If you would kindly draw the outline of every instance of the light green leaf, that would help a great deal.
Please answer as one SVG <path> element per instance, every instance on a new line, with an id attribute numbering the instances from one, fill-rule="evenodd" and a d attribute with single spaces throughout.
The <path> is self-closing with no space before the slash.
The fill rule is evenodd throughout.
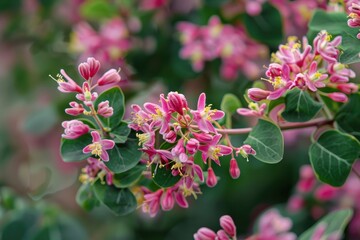
<path id="1" fill-rule="evenodd" d="M 110 185 L 102 184 L 98 181 L 94 183 L 93 188 L 95 192 L 97 198 L 116 215 L 123 216 L 121 215 L 126 215 L 136 210 L 137 204 L 136 198 L 133 194 L 129 189 L 125 188 L 120 189 Z"/>
<path id="2" fill-rule="evenodd" d="M 340 238 L 346 226 L 352 218 L 353 212 L 351 209 L 343 209 L 345 210 L 341 210 L 335 211 L 327 215 L 321 219 L 313 226 L 298 237 L 299 240 L 307 240 L 311 239 L 314 234 L 315 230 L 320 226 L 318 225 L 323 225 L 326 229 L 321 239 L 328 239 L 328 237 L 332 234 L 339 234 Z"/>
<path id="3" fill-rule="evenodd" d="M 310 161 L 317 177 L 322 181 L 333 186 L 342 186 L 346 180 L 351 170 L 353 163 L 360 154 L 360 145 L 358 141 L 353 136 L 346 134 L 340 132 L 336 130 L 329 130 L 322 134 L 317 141 L 313 143 L 310 147 L 309 152 Z"/>
<path id="4" fill-rule="evenodd" d="M 284 143 L 282 134 L 278 126 L 271 122 L 260 118 L 258 123 L 252 130 L 247 138 L 244 143 L 250 145 L 256 152 L 255 158 L 263 162 L 272 164 L 280 162 L 282 160 L 284 151 Z"/>
<path id="5" fill-rule="evenodd" d="M 80 10 L 80 14 L 85 18 L 92 20 L 99 20 L 109 18 L 116 16 L 117 12 L 115 8 L 109 3 L 103 0 L 93 0 L 91 1 L 87 1 L 83 4 L 81 5 Z"/>
<path id="6" fill-rule="evenodd" d="M 241 105 L 240 101 L 236 95 L 229 93 L 227 94 L 225 94 L 222 100 L 221 105 L 221 110 L 228 114 L 233 114 L 237 109 L 241 107 Z"/>
<path id="7" fill-rule="evenodd" d="M 318 102 L 314 101 L 308 93 L 297 88 L 295 88 L 286 94 L 285 101 L 285 109 L 283 113 L 282 112 L 282 117 L 286 120 L 290 122 L 305 122 L 310 120 L 322 109 L 322 104 Z"/>

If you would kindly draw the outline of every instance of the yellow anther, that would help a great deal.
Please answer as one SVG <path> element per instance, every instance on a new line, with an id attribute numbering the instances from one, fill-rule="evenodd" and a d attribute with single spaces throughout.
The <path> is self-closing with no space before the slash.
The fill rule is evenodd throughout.
<path id="1" fill-rule="evenodd" d="M 298 40 L 298 37 L 294 36 L 289 36 L 287 39 L 288 43 L 295 42 Z"/>
<path id="2" fill-rule="evenodd" d="M 277 78 L 276 76 L 273 82 L 271 82 L 274 88 L 277 89 L 281 87 L 285 86 L 285 82 L 279 75 Z"/>
<path id="3" fill-rule="evenodd" d="M 249 108 L 249 109 L 257 111 L 259 110 L 259 108 L 258 104 L 254 102 L 250 102 L 248 106 Z"/>
<path id="4" fill-rule="evenodd" d="M 97 142 L 90 144 L 89 147 L 91 151 L 92 154 L 97 156 L 101 156 L 102 152 L 102 145 L 98 142 Z"/>
<path id="5" fill-rule="evenodd" d="M 350 13 L 348 16 L 348 17 L 353 19 L 358 18 L 359 18 L 359 15 L 355 13 Z"/>
<path id="6" fill-rule="evenodd" d="M 140 146 L 148 141 L 150 136 L 148 135 L 150 134 L 146 133 L 141 134 L 137 133 L 136 136 L 136 138 L 137 136 L 139 140 L 139 144 L 138 145 Z"/>
<path id="7" fill-rule="evenodd" d="M 221 150 L 219 147 L 212 147 L 211 151 L 211 155 L 212 159 L 213 159 L 217 160 L 218 158 L 218 156 Z"/>

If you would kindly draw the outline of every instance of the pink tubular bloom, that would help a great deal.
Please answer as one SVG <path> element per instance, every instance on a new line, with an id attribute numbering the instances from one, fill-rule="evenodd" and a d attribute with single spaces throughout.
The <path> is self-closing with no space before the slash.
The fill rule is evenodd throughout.
<path id="1" fill-rule="evenodd" d="M 204 227 L 201 227 L 194 235 L 194 240 L 216 240 L 217 236 L 215 232 L 208 228 Z"/>
<path id="2" fill-rule="evenodd" d="M 220 225 L 229 236 L 233 238 L 234 237 L 236 236 L 236 227 L 232 218 L 228 215 L 225 215 L 220 218 Z"/>
<path id="3" fill-rule="evenodd" d="M 340 53 L 338 49 L 335 47 L 337 47 L 341 44 L 342 38 L 343 37 L 339 36 L 335 37 L 331 42 L 330 40 L 331 36 L 324 30 L 322 30 L 314 40 L 314 45 L 315 53 L 321 55 L 328 63 L 332 63 L 337 62 L 337 59 Z"/>
<path id="4" fill-rule="evenodd" d="M 145 201 L 144 202 L 142 208 L 143 212 L 148 212 L 150 216 L 151 217 L 155 217 L 159 211 L 160 209 L 160 200 L 163 193 L 163 189 L 160 189 L 153 193 L 146 189 L 144 196 Z"/>
<path id="5" fill-rule="evenodd" d="M 290 198 L 288 202 L 287 207 L 291 212 L 298 212 L 303 208 L 305 204 L 304 199 L 302 196 L 296 195 Z"/>
<path id="6" fill-rule="evenodd" d="M 97 82 L 97 84 L 100 86 L 102 86 L 110 84 L 114 84 L 120 81 L 121 79 L 121 78 L 118 72 L 114 69 L 109 69 Z"/>
<path id="7" fill-rule="evenodd" d="M 211 122 L 217 120 L 221 119 L 225 115 L 223 111 L 217 110 L 211 110 L 210 106 L 205 107 L 206 101 L 206 97 L 205 93 L 201 93 L 199 97 L 197 106 L 197 110 L 191 110 L 191 112 L 194 116 L 194 120 L 198 125 L 199 129 L 206 133 L 213 132 L 211 133 L 216 133 L 216 131 L 214 127 Z"/>
<path id="8" fill-rule="evenodd" d="M 249 108 L 238 108 L 237 111 L 238 114 L 243 116 L 256 117 L 261 117 L 264 115 L 266 107 L 266 103 L 261 104 L 260 108 L 258 103 L 252 103 L 254 102 L 250 103 L 249 104 Z"/>
<path id="9" fill-rule="evenodd" d="M 59 79 L 54 79 L 58 84 L 58 90 L 62 92 L 67 93 L 73 92 L 82 93 L 82 90 L 80 86 L 73 80 L 69 77 L 63 69 L 60 70 L 61 76 L 59 73 L 58 78 Z M 62 76 L 64 76 L 67 81 L 67 82 L 64 80 Z"/>
<path id="10" fill-rule="evenodd" d="M 236 153 L 237 157 L 239 153 L 243 158 L 244 158 L 248 159 L 248 155 L 256 155 L 256 152 L 250 145 L 246 144 L 242 146 L 241 147 L 236 149 Z"/>
<path id="11" fill-rule="evenodd" d="M 68 104 L 72 107 L 70 108 L 65 109 L 65 112 L 70 115 L 75 116 L 77 116 L 83 113 L 85 109 L 83 108 L 82 104 L 80 104 L 74 101 L 73 101 Z"/>
<path id="12" fill-rule="evenodd" d="M 85 80 L 89 80 L 91 78 L 95 76 L 98 71 L 100 67 L 100 62 L 98 61 L 94 58 L 91 57 L 87 59 L 87 62 L 82 63 L 78 66 L 78 70 L 80 74 Z"/>
<path id="13" fill-rule="evenodd" d="M 160 201 L 162 209 L 165 211 L 169 211 L 170 210 L 174 207 L 175 201 L 171 188 L 168 188 L 164 194 L 162 196 Z"/>
<path id="14" fill-rule="evenodd" d="M 271 92 L 269 91 L 258 88 L 250 88 L 247 93 L 249 98 L 254 101 L 259 101 L 263 100 L 267 98 Z"/>
<path id="15" fill-rule="evenodd" d="M 230 165 L 229 170 L 230 176 L 234 179 L 235 179 L 239 178 L 240 174 L 240 170 L 238 166 L 238 164 L 236 160 L 237 159 L 232 158 L 230 161 Z"/>
<path id="16" fill-rule="evenodd" d="M 86 106 L 93 106 L 93 102 L 97 99 L 98 95 L 96 92 L 91 93 L 91 88 L 88 82 L 84 82 L 82 88 L 82 92 L 81 94 L 77 94 L 76 97 L 79 100 L 84 102 Z"/>
<path id="17" fill-rule="evenodd" d="M 218 142 L 220 141 L 221 137 L 221 135 L 219 134 L 213 137 L 212 141 L 205 145 L 203 145 L 199 146 L 199 149 L 202 153 L 202 158 L 205 164 L 207 162 L 205 161 L 209 158 L 213 160 L 220 166 L 219 157 L 226 155 L 228 155 L 232 153 L 232 148 L 224 145 L 219 145 Z"/>
<path id="18" fill-rule="evenodd" d="M 107 186 L 108 185 L 112 185 L 113 183 L 113 174 L 106 166 L 103 162 L 98 159 L 90 157 L 87 159 L 88 165 L 84 168 L 82 170 L 82 175 L 80 175 L 80 181 L 83 183 L 92 183 L 97 180 L 97 176 L 103 184 L 104 181 L 105 182 L 103 178 L 105 174 Z"/>
<path id="19" fill-rule="evenodd" d="M 182 115 L 184 114 L 184 110 L 186 110 L 188 109 L 188 105 L 185 96 L 182 94 L 177 93 L 179 92 L 169 92 L 167 96 L 168 101 L 170 110 L 177 112 Z"/>
<path id="20" fill-rule="evenodd" d="M 206 181 L 207 186 L 212 187 L 216 186 L 218 181 L 216 176 L 212 168 L 210 168 L 212 167 L 208 168 L 208 175 Z"/>
<path id="21" fill-rule="evenodd" d="M 358 85 L 353 83 L 341 83 L 336 86 L 337 88 L 337 89 L 346 94 L 349 94 L 356 93 L 359 89 Z"/>
<path id="22" fill-rule="evenodd" d="M 329 93 L 327 96 L 334 101 L 338 102 L 342 102 L 344 103 L 348 101 L 348 97 L 343 93 L 337 92 L 332 92 L 334 93 Z"/>
<path id="23" fill-rule="evenodd" d="M 64 133 L 63 135 L 62 133 L 62 137 L 68 139 L 75 139 L 89 132 L 89 128 L 87 125 L 82 122 L 78 120 L 73 120 L 69 121 L 64 121 L 62 122 L 62 126 L 65 128 Z"/>
<path id="24" fill-rule="evenodd" d="M 104 101 L 98 104 L 98 106 L 97 114 L 98 114 L 106 118 L 111 117 L 113 114 L 113 108 L 109 106 L 109 101 Z"/>
<path id="25" fill-rule="evenodd" d="M 188 152 L 188 153 L 192 155 L 196 153 L 200 145 L 199 141 L 194 138 L 193 138 L 189 139 L 189 140 L 186 145 L 186 149 Z"/>
<path id="26" fill-rule="evenodd" d="M 259 230 L 258 239 L 266 239 L 289 240 L 294 240 L 296 239 L 296 235 L 294 233 L 288 232 L 291 228 L 292 226 L 292 222 L 290 218 L 286 218 L 281 216 L 277 210 L 272 209 L 272 210 L 267 211 L 260 219 L 259 224 Z"/>
<path id="27" fill-rule="evenodd" d="M 331 186 L 325 184 L 318 187 L 315 192 L 315 196 L 318 200 L 323 201 L 327 201 L 332 199 L 336 196 L 337 190 L 338 189 Z"/>
<path id="28" fill-rule="evenodd" d="M 92 138 L 92 143 L 88 145 L 83 149 L 83 153 L 88 154 L 86 153 L 90 153 L 101 158 L 104 161 L 109 161 L 109 156 L 106 150 L 110 150 L 110 149 L 114 148 L 115 144 L 113 140 L 103 139 L 102 140 L 100 135 L 97 131 L 93 131 L 91 132 Z"/>

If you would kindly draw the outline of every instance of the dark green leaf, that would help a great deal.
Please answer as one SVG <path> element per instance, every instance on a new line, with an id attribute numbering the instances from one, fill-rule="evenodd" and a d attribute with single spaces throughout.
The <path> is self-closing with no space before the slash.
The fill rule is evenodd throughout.
<path id="1" fill-rule="evenodd" d="M 91 156 L 91 153 L 87 154 L 83 154 L 83 148 L 92 143 L 92 138 L 90 134 L 86 134 L 76 139 L 62 139 L 61 144 L 60 151 L 63 161 L 68 162 L 74 162 L 83 160 Z"/>
<path id="2" fill-rule="evenodd" d="M 342 107 L 334 118 L 340 129 L 354 136 L 360 141 L 360 95 L 358 94 L 354 94 L 349 97 L 349 102 Z"/>
<path id="3" fill-rule="evenodd" d="M 125 143 L 131 130 L 128 126 L 128 123 L 127 123 L 123 121 L 117 127 L 111 130 L 110 136 L 114 139 L 115 143 Z"/>
<path id="4" fill-rule="evenodd" d="M 221 107 L 220 107 L 222 111 L 226 112 L 228 114 L 233 114 L 237 109 L 241 107 L 241 104 L 239 99 L 234 94 L 228 93 L 229 94 L 225 94 L 223 98 L 221 103 Z"/>
<path id="5" fill-rule="evenodd" d="M 146 169 L 146 165 L 138 165 L 133 168 L 127 171 L 122 173 L 116 174 L 114 176 L 113 182 L 116 187 L 120 188 L 124 188 L 129 187 L 135 183 L 142 175 L 143 171 Z"/>
<path id="6" fill-rule="evenodd" d="M 94 192 L 90 184 L 83 184 L 78 190 L 77 194 L 76 195 L 76 200 L 77 204 L 83 208 L 84 210 L 89 211 L 93 209 L 95 207 L 99 205 L 99 201 L 96 197 Z"/>
<path id="7" fill-rule="evenodd" d="M 345 29 L 347 30 L 341 33 L 342 37 L 342 49 L 343 51 L 340 57 L 340 62 L 346 64 L 348 64 L 360 62 L 360 46 L 359 41 L 360 41 L 356 36 L 358 35 L 354 31 L 350 31 L 350 29 Z"/>
<path id="8" fill-rule="evenodd" d="M 168 166 L 161 167 L 155 166 L 152 167 L 153 177 L 153 181 L 159 186 L 163 188 L 165 188 L 173 186 L 181 179 L 181 176 L 180 175 L 174 176 L 172 174 L 171 166 L 168 165 Z"/>
<path id="9" fill-rule="evenodd" d="M 105 184 L 101 184 L 100 181 L 94 182 L 93 188 L 98 199 L 107 207 L 113 212 L 117 215 L 121 215 L 120 216 L 128 214 L 136 210 L 137 202 L 135 197 L 129 189 L 125 188 L 121 189 L 111 186 Z"/>
<path id="10" fill-rule="evenodd" d="M 124 100 L 124 96 L 120 88 L 118 87 L 113 87 L 100 94 L 98 98 L 96 99 L 95 104 L 96 108 L 100 102 L 108 100 L 109 101 L 109 105 L 113 108 L 113 114 L 110 118 L 106 118 L 99 116 L 99 117 L 105 125 L 111 128 L 116 128 L 121 122 L 124 114 L 125 104 Z"/>
<path id="11" fill-rule="evenodd" d="M 283 29 L 282 18 L 280 13 L 277 8 L 276 8 L 270 4 L 266 3 L 262 5 L 262 11 L 259 15 L 255 16 L 245 15 L 244 22 L 247 31 L 251 37 L 258 41 L 266 44 L 272 47 L 276 47 L 282 42 L 283 38 Z"/>
<path id="12" fill-rule="evenodd" d="M 133 139 L 129 138 L 127 142 L 123 144 L 118 144 L 112 149 L 108 151 L 109 155 L 109 161 L 105 163 L 108 168 L 115 173 L 121 173 L 126 171 L 136 166 L 139 161 L 142 154 L 142 153 L 138 148 L 138 143 L 136 139 Z"/>
<path id="13" fill-rule="evenodd" d="M 282 160 L 284 151 L 284 143 L 282 134 L 278 126 L 271 122 L 263 119 L 259 119 L 259 121 L 255 127 L 252 130 L 247 138 L 244 142 L 245 144 L 249 144 L 256 152 L 255 158 L 263 162 L 272 164 L 280 162 Z"/>
<path id="14" fill-rule="evenodd" d="M 353 163 L 360 154 L 360 145 L 358 141 L 352 135 L 344 134 L 336 130 L 329 130 L 324 133 L 319 137 L 318 141 L 313 143 L 310 147 L 309 151 L 310 161 L 312 165 L 317 177 L 322 181 L 333 186 L 339 186 L 343 185 L 347 178 L 351 170 Z"/>
<path id="15" fill-rule="evenodd" d="M 353 211 L 349 209 L 343 209 L 345 210 L 341 210 L 335 211 L 327 215 L 321 219 L 313 226 L 298 237 L 299 240 L 305 240 L 312 239 L 312 235 L 313 236 L 315 231 L 319 225 L 323 225 L 326 229 L 321 239 L 329 239 L 329 235 L 336 233 L 340 237 L 349 221 L 350 221 L 353 214 Z"/>
<path id="16" fill-rule="evenodd" d="M 322 104 L 318 102 L 314 101 L 308 93 L 297 88 L 295 88 L 286 94 L 285 101 L 286 106 L 284 111 L 281 116 L 286 120 L 290 122 L 304 122 L 308 121 L 314 117 L 322 108 Z"/>

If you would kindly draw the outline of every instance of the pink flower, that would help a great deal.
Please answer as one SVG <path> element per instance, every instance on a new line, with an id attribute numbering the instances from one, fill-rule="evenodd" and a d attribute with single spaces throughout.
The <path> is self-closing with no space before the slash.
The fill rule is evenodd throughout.
<path id="1" fill-rule="evenodd" d="M 335 92 L 327 94 L 328 97 L 334 101 L 338 102 L 342 102 L 344 103 L 348 101 L 348 97 L 343 93 L 338 92 Z"/>
<path id="2" fill-rule="evenodd" d="M 81 75 L 85 80 L 89 80 L 91 78 L 95 76 L 98 71 L 100 67 L 100 62 L 98 61 L 94 58 L 91 57 L 87 59 L 87 62 L 82 63 L 78 66 L 78 70 Z"/>
<path id="3" fill-rule="evenodd" d="M 98 108 L 97 113 L 98 114 L 106 118 L 111 117 L 113 114 L 113 108 L 109 106 L 109 101 L 103 101 L 98 104 Z"/>
<path id="4" fill-rule="evenodd" d="M 163 189 L 160 189 L 153 193 L 148 190 L 144 188 L 142 189 L 145 190 L 144 198 L 145 200 L 142 207 L 143 212 L 148 212 L 150 216 L 151 217 L 155 217 L 159 211 L 160 209 L 160 200 L 163 193 Z"/>
<path id="5" fill-rule="evenodd" d="M 258 88 L 249 88 L 247 92 L 250 99 L 254 101 L 259 101 L 263 100 L 267 98 L 271 92 L 269 91 Z"/>
<path id="6" fill-rule="evenodd" d="M 98 95 L 96 92 L 91 93 L 91 88 L 88 82 L 84 82 L 82 88 L 82 93 L 76 95 L 76 98 L 79 100 L 84 102 L 86 106 L 90 106 L 89 107 L 93 106 L 93 102 L 97 99 Z"/>
<path id="7" fill-rule="evenodd" d="M 328 185 L 324 184 L 324 185 L 319 186 L 316 190 L 314 194 L 317 199 L 321 201 L 327 201 L 333 199 L 336 195 L 338 189 Z"/>
<path id="8" fill-rule="evenodd" d="M 160 127 L 160 132 L 158 133 L 163 134 L 169 131 L 169 124 L 171 119 L 171 115 L 168 103 L 164 97 L 162 93 L 160 96 L 160 100 L 161 106 L 157 105 L 158 104 L 148 103 L 148 102 L 144 104 L 144 107 L 149 114 L 148 115 L 151 120 L 152 120 L 151 125 L 151 127 Z M 140 115 L 141 116 L 139 111 L 138 115 Z M 143 112 L 142 115 L 144 115 Z"/>
<path id="9" fill-rule="evenodd" d="M 244 116 L 261 117 L 264 115 L 266 107 L 267 107 L 266 103 L 261 104 L 260 108 L 258 103 L 251 102 L 250 104 L 249 102 L 249 108 L 239 108 L 237 109 L 237 113 Z"/>
<path id="10" fill-rule="evenodd" d="M 218 181 L 216 176 L 212 168 L 210 166 L 208 169 L 208 175 L 206 181 L 207 186 L 212 187 L 216 186 L 216 185 Z"/>
<path id="11" fill-rule="evenodd" d="M 182 94 L 177 93 L 179 92 L 169 92 L 167 96 L 169 107 L 172 110 L 182 115 L 184 114 L 184 110 L 186 110 L 188 109 L 188 105 L 185 96 Z"/>
<path id="12" fill-rule="evenodd" d="M 205 93 L 201 93 L 199 97 L 197 106 L 197 110 L 191 110 L 191 112 L 194 116 L 194 120 L 198 125 L 199 129 L 206 133 L 211 132 L 216 133 L 216 131 L 214 127 L 211 122 L 220 119 L 225 115 L 223 111 L 217 110 L 211 110 L 210 106 L 205 107 L 206 97 Z"/>
<path id="13" fill-rule="evenodd" d="M 118 72 L 114 69 L 109 69 L 97 82 L 97 83 L 99 86 L 103 86 L 105 85 L 118 83 L 121 79 L 121 78 Z"/>
<path id="14" fill-rule="evenodd" d="M 194 138 L 191 138 L 191 140 L 190 138 L 188 142 L 187 140 L 186 149 L 188 152 L 188 153 L 192 155 L 196 153 L 200 145 L 199 141 Z"/>
<path id="15" fill-rule="evenodd" d="M 238 164 L 236 160 L 237 159 L 232 158 L 230 161 L 230 165 L 229 170 L 230 176 L 234 179 L 235 179 L 239 178 L 240 174 L 240 170 L 238 166 Z"/>
<path id="16" fill-rule="evenodd" d="M 170 210 L 174 207 L 175 201 L 172 191 L 172 188 L 168 188 L 164 194 L 162 196 L 160 201 L 162 209 L 165 211 L 169 211 Z"/>
<path id="17" fill-rule="evenodd" d="M 62 137 L 68 139 L 75 139 L 89 132 L 89 128 L 88 125 L 87 125 L 82 122 L 78 120 L 72 120 L 70 121 L 64 121 L 62 122 L 62 126 L 65 128 L 64 133 L 63 135 L 62 133 Z"/>
<path id="18" fill-rule="evenodd" d="M 82 183 L 92 183 L 99 177 L 101 182 L 104 182 L 103 177 L 106 176 L 106 181 L 107 185 L 112 185 L 113 181 L 113 174 L 106 166 L 103 162 L 98 159 L 90 157 L 87 159 L 88 165 L 84 168 L 82 170 L 83 173 L 79 178 Z"/>
<path id="19" fill-rule="evenodd" d="M 343 64 L 336 62 L 337 63 L 333 63 L 329 64 L 328 68 L 328 72 L 331 74 L 330 79 L 331 82 L 334 83 L 345 83 L 349 81 L 349 78 L 353 78 L 356 76 L 355 72 L 350 69 L 349 69 Z"/>
<path id="20" fill-rule="evenodd" d="M 287 207 L 291 212 L 297 212 L 304 208 L 304 204 L 305 206 L 304 198 L 302 196 L 296 195 L 290 198 L 288 202 Z"/>
<path id="21" fill-rule="evenodd" d="M 341 44 L 342 38 L 343 37 L 339 36 L 335 37 L 331 42 L 330 40 L 331 36 L 324 30 L 322 30 L 314 40 L 313 45 L 314 43 L 315 54 L 319 54 L 329 63 L 333 63 L 337 62 L 337 59 L 340 53 L 338 49 L 335 47 L 337 47 Z"/>
<path id="22" fill-rule="evenodd" d="M 139 140 L 139 145 L 141 145 L 141 144 L 146 147 L 151 148 L 154 146 L 155 142 L 155 133 L 152 129 L 148 124 L 144 124 L 141 129 L 144 133 L 141 134 L 137 133 L 136 134 Z"/>
<path id="23" fill-rule="evenodd" d="M 109 161 L 109 156 L 106 150 L 108 150 L 112 149 L 115 145 L 115 144 L 113 140 L 103 139 L 102 140 L 100 134 L 96 131 L 92 131 L 91 133 L 92 137 L 92 143 L 88 145 L 83 149 L 83 153 L 88 154 L 86 153 L 90 153 L 101 158 L 104 161 Z"/>
<path id="24" fill-rule="evenodd" d="M 219 157 L 226 155 L 228 155 L 232 153 L 232 148 L 224 145 L 219 145 L 218 143 L 221 138 L 221 135 L 219 134 L 213 137 L 212 141 L 204 145 L 199 146 L 199 149 L 202 153 L 202 158 L 205 164 L 207 162 L 205 161 L 209 158 L 213 160 L 220 166 Z"/>
<path id="25" fill-rule="evenodd" d="M 72 107 L 70 108 L 65 109 L 65 112 L 70 115 L 75 116 L 77 116 L 83 113 L 85 109 L 83 108 L 82 104 L 80 104 L 74 101 L 73 101 L 68 104 Z"/>
<path id="26" fill-rule="evenodd" d="M 232 218 L 228 215 L 225 215 L 220 218 L 220 225 L 228 235 L 232 238 L 236 236 L 236 227 Z"/>
<path id="27" fill-rule="evenodd" d="M 353 83 L 341 83 L 337 85 L 337 89 L 346 94 L 349 94 L 356 93 L 359 89 L 358 85 L 357 85 Z"/>
<path id="28" fill-rule="evenodd" d="M 250 145 L 246 144 L 236 149 L 236 155 L 240 154 L 242 157 L 248 159 L 248 155 L 256 155 L 256 152 Z"/>
<path id="29" fill-rule="evenodd" d="M 216 240 L 217 236 L 215 232 L 208 228 L 204 227 L 201 227 L 194 235 L 194 240 Z"/>
<path id="30" fill-rule="evenodd" d="M 63 69 L 60 70 L 61 75 L 59 74 L 57 75 L 58 79 L 56 79 L 50 76 L 53 79 L 58 83 L 58 90 L 62 92 L 67 93 L 73 92 L 82 93 L 82 88 L 73 80 L 69 77 Z M 67 83 L 63 78 L 64 76 L 67 81 Z"/>

